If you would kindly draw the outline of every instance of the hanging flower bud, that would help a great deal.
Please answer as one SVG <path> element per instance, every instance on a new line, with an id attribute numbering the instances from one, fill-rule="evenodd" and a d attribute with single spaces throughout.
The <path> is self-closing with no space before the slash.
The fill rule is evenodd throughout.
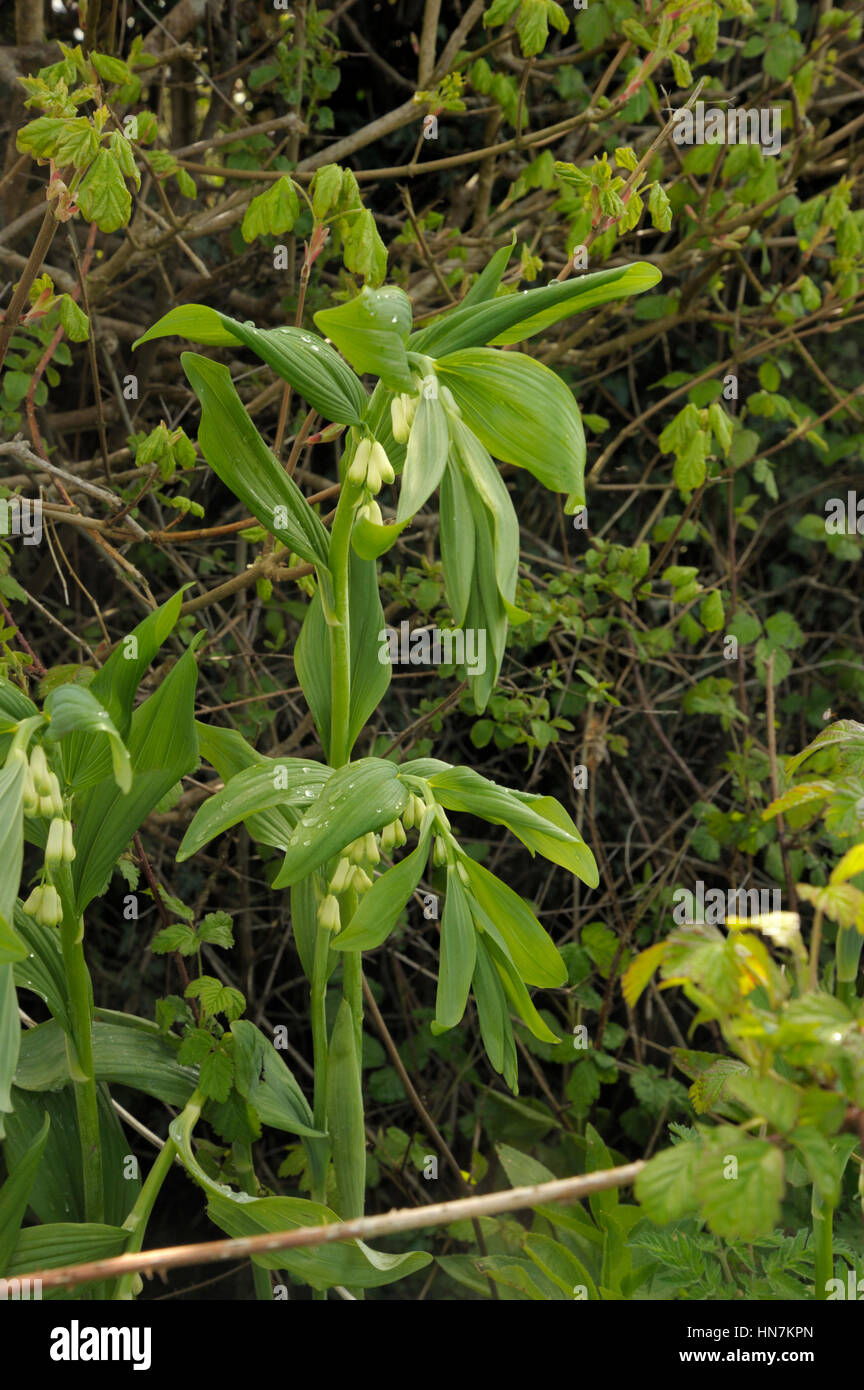
<path id="1" fill-rule="evenodd" d="M 329 893 L 338 895 L 346 891 L 349 885 L 353 866 L 349 858 L 341 856 L 329 886 Z"/>
<path id="2" fill-rule="evenodd" d="M 381 849 L 383 853 L 390 853 L 396 848 L 406 843 L 407 838 L 405 830 L 400 819 L 398 818 L 383 828 L 380 839 Z"/>
<path id="3" fill-rule="evenodd" d="M 61 900 L 58 891 L 51 885 L 44 885 L 43 890 L 43 897 L 40 912 L 35 919 L 45 926 L 52 927 L 60 925 L 63 919 L 63 912 Z"/>
<path id="4" fill-rule="evenodd" d="M 447 863 L 447 844 L 443 837 L 436 835 L 433 848 L 433 866 L 440 867 Z"/>
<path id="5" fill-rule="evenodd" d="M 370 472 L 374 469 L 382 483 L 392 483 L 396 477 L 389 459 L 383 446 L 376 440 L 372 447 L 369 464 Z"/>
<path id="6" fill-rule="evenodd" d="M 358 518 L 363 518 L 368 520 L 374 524 L 379 526 L 384 524 L 383 517 L 378 503 L 374 499 L 360 507 L 357 514 Z"/>
<path id="7" fill-rule="evenodd" d="M 356 866 L 353 871 L 352 880 L 352 886 L 357 894 L 361 895 L 367 891 L 372 887 L 372 880 L 362 867 Z"/>
<path id="8" fill-rule="evenodd" d="M 399 443 L 407 443 L 410 432 L 410 426 L 407 419 L 405 407 L 405 395 L 396 395 L 391 403 L 391 426 L 394 439 Z"/>
<path id="9" fill-rule="evenodd" d="M 56 775 L 52 771 L 49 775 L 50 789 L 49 795 L 52 805 L 52 810 L 51 815 L 54 817 L 63 817 L 64 813 L 64 805 L 63 798 L 59 782 Z"/>
<path id="10" fill-rule="evenodd" d="M 30 757 L 30 768 L 34 781 L 37 794 L 41 797 L 48 797 L 52 792 L 51 782 L 52 775 L 49 769 L 45 752 L 43 747 L 37 744 L 33 747 Z"/>
<path id="11" fill-rule="evenodd" d="M 34 888 L 26 900 L 22 905 L 24 912 L 33 917 L 38 919 L 38 914 L 41 908 L 43 893 L 43 888 L 41 885 Z"/>
<path id="12" fill-rule="evenodd" d="M 364 855 L 366 861 L 373 866 L 377 865 L 380 861 L 380 854 L 376 837 L 374 833 L 368 832 L 364 839 L 365 850 Z"/>
<path id="13" fill-rule="evenodd" d="M 457 872 L 462 882 L 466 887 L 470 887 L 470 879 L 468 873 L 463 864 L 459 861 L 457 861 Z"/>
<path id="14" fill-rule="evenodd" d="M 74 844 L 73 829 L 71 821 L 67 820 L 63 822 L 64 828 L 64 840 L 63 857 L 66 862 L 73 862 L 76 856 L 76 852 Z"/>
<path id="15" fill-rule="evenodd" d="M 42 818 L 50 820 L 55 814 L 55 802 L 53 796 L 40 796 L 38 800 L 38 815 Z"/>
<path id="16" fill-rule="evenodd" d="M 323 928 L 332 931 L 338 931 L 341 927 L 341 918 L 338 900 L 334 895 L 329 894 L 324 897 L 319 906 L 317 916 L 319 925 Z"/>
<path id="17" fill-rule="evenodd" d="M 45 851 L 45 863 L 50 867 L 64 861 L 65 857 L 64 851 L 65 837 L 64 829 L 66 822 L 56 817 L 51 820 L 49 828 Z"/>
<path id="18" fill-rule="evenodd" d="M 423 799 L 415 794 L 414 797 L 414 826 L 419 829 L 421 825 L 427 809 L 426 804 Z"/>
<path id="19" fill-rule="evenodd" d="M 356 485 L 361 486 L 366 482 L 370 454 L 372 447 L 372 441 L 367 438 L 363 438 L 358 445 L 353 459 L 348 470 L 348 480 Z"/>
<path id="20" fill-rule="evenodd" d="M 361 865 L 365 858 L 365 842 L 363 837 L 360 837 L 347 846 L 344 852 L 353 865 Z"/>

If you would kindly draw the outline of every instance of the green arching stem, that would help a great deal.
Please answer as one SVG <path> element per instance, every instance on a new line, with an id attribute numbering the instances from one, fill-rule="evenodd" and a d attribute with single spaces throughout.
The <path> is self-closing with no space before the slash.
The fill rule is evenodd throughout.
<path id="1" fill-rule="evenodd" d="M 67 863 L 55 867 L 53 878 L 62 903 L 61 945 L 68 993 L 72 1036 L 81 1074 L 73 1084 L 76 1107 L 82 1162 L 82 1173 L 86 1220 L 90 1223 L 103 1223 L 105 1218 L 102 1155 L 97 1092 L 92 1043 L 93 997 L 91 981 L 83 950 L 83 921 L 76 912 L 71 874 Z"/>
<path id="2" fill-rule="evenodd" d="M 814 1254 L 814 1295 L 816 1300 L 828 1300 L 828 1283 L 833 1277 L 833 1207 L 828 1204 L 814 1186 L 812 1192 L 811 1210 Z"/>
<path id="3" fill-rule="evenodd" d="M 313 973 L 310 996 L 314 1067 L 313 1121 L 315 1129 L 326 1130 L 326 1089 L 328 1054 L 328 1041 L 325 1007 L 330 931 L 319 925 L 316 934 Z M 326 1196 L 326 1181 L 327 1165 L 325 1160 L 320 1176 L 313 1183 L 312 1200 L 324 1204 Z"/>
<path id="4" fill-rule="evenodd" d="M 332 575 L 334 608 L 336 620 L 329 628 L 331 660 L 331 714 L 330 765 L 336 769 L 342 766 L 350 759 L 349 724 L 351 675 L 350 668 L 350 540 L 356 501 L 360 489 L 349 481 L 346 468 L 332 529 L 329 553 L 329 567 Z"/>
<path id="5" fill-rule="evenodd" d="M 234 1165 L 242 1191 L 253 1197 L 259 1195 L 252 1158 L 251 1143 L 247 1141 L 235 1141 L 233 1147 Z M 253 1282 L 257 1301 L 273 1301 L 273 1289 L 269 1271 L 252 1261 Z"/>
<path id="6" fill-rule="evenodd" d="M 178 1150 L 173 1141 L 169 1138 L 159 1152 L 141 1188 L 135 1203 L 122 1224 L 122 1228 L 131 1232 L 124 1253 L 139 1252 L 142 1247 L 147 1225 L 157 1197 Z M 121 1301 L 130 1299 L 134 1296 L 135 1282 L 137 1275 L 123 1275 L 118 1282 L 115 1299 Z"/>

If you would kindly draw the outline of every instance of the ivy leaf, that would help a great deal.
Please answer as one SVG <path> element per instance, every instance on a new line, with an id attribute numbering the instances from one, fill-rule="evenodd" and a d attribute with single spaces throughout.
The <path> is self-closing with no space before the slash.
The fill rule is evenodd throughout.
<path id="1" fill-rule="evenodd" d="M 287 177 L 281 177 L 265 192 L 253 198 L 246 209 L 241 228 L 243 238 L 248 244 L 263 234 L 278 235 L 291 230 L 299 214 L 299 201 L 293 182 Z"/>
<path id="2" fill-rule="evenodd" d="M 131 197 L 125 183 L 120 166 L 107 150 L 101 150 L 82 183 L 78 192 L 77 199 L 81 212 L 88 221 L 95 222 L 100 230 L 107 233 L 114 232 L 127 223 L 131 212 Z"/>

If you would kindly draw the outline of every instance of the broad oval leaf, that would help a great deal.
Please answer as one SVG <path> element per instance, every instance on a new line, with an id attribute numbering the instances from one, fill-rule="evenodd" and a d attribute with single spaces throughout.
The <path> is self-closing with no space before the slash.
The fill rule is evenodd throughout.
<path id="1" fill-rule="evenodd" d="M 394 764 L 378 758 L 363 758 L 335 770 L 317 801 L 299 821 L 288 847 L 283 864 L 273 883 L 274 888 L 289 887 L 305 877 L 362 834 L 381 829 L 399 816 L 407 804 L 408 794 Z"/>
<path id="2" fill-rule="evenodd" d="M 404 291 L 393 286 L 374 290 L 367 287 L 353 300 L 333 308 L 321 310 L 314 316 L 315 324 L 336 346 L 358 374 L 376 374 L 391 390 L 406 391 L 412 388 L 412 378 L 405 347 L 405 337 L 410 330 L 412 315 L 411 303 Z"/>
<path id="3" fill-rule="evenodd" d="M 132 774 L 129 754 L 108 712 L 88 688 L 74 684 L 66 684 L 50 692 L 44 703 L 44 711 L 50 720 L 45 741 L 60 742 L 72 734 L 105 734 L 109 742 L 114 780 L 123 792 L 128 792 L 131 786 Z"/>
<path id="4" fill-rule="evenodd" d="M 343 998 L 338 1010 L 327 1053 L 326 1098 L 327 1127 L 331 1142 L 338 1197 L 338 1209 L 342 1220 L 349 1220 L 363 1214 L 365 1186 L 366 1151 L 361 1073 L 352 1011 L 347 999 Z"/>
<path id="5" fill-rule="evenodd" d="M 254 325 L 223 318 L 224 324 L 237 338 L 280 376 L 294 387 L 309 405 L 328 421 L 356 425 L 364 415 L 368 402 L 366 393 L 358 377 L 332 347 L 316 334 L 302 328 L 287 326 L 259 331 Z"/>
<path id="6" fill-rule="evenodd" d="M 316 799 L 333 771 L 321 764 L 301 759 L 274 759 L 246 768 L 230 778 L 227 784 L 200 807 L 187 830 L 177 853 L 178 862 L 188 859 L 219 834 L 255 814 L 276 807 L 303 807 Z M 285 820 L 282 840 L 277 842 L 281 849 L 286 847 L 292 828 Z"/>
<path id="7" fill-rule="evenodd" d="M 525 354 L 476 347 L 452 353 L 436 361 L 436 372 L 452 393 L 467 425 L 490 453 L 501 460 L 525 468 L 549 489 L 575 495 L 584 503 L 585 440 L 580 413 L 570 390 L 553 370 Z"/>
<path id="8" fill-rule="evenodd" d="M 463 627 L 472 589 L 475 560 L 475 526 L 462 472 L 457 462 L 451 460 L 445 469 L 441 481 L 439 509 L 440 542 L 447 600 L 456 626 Z"/>

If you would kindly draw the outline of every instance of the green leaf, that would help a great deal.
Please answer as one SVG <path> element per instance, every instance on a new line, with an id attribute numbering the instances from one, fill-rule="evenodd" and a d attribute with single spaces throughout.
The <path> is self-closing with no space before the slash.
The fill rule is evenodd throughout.
<path id="1" fill-rule="evenodd" d="M 0 1188 L 0 1276 L 6 1275 L 26 1211 L 33 1182 L 44 1152 L 50 1128 L 50 1116 L 46 1113 L 41 1130 L 25 1154 Z"/>
<path id="2" fill-rule="evenodd" d="M 430 784 L 439 803 L 448 810 L 462 811 L 479 816 L 491 823 L 505 825 L 533 852 L 537 851 L 576 874 L 592 887 L 598 886 L 599 878 L 594 858 L 565 809 L 554 798 L 514 792 L 495 783 L 469 768 L 449 767 L 430 776 Z"/>
<path id="3" fill-rule="evenodd" d="M 16 1277 L 35 1269 L 47 1269 L 72 1265 L 113 1257 L 123 1252 L 129 1238 L 129 1232 L 118 1225 L 82 1222 L 51 1222 L 38 1226 L 28 1227 L 20 1231 L 6 1271 L 6 1278 Z M 94 1288 L 94 1284 L 84 1284 L 71 1291 L 63 1287 L 44 1290 L 43 1297 L 47 1300 L 67 1301 L 72 1297 L 82 1297 Z M 131 1191 L 128 1198 L 133 1199 Z"/>
<path id="4" fill-rule="evenodd" d="M 378 286 L 385 277 L 387 264 L 387 252 L 379 234 L 373 214 L 370 210 L 358 207 L 351 217 L 343 219 L 343 257 L 346 268 L 355 273 L 362 275 L 367 285 Z"/>
<path id="5" fill-rule="evenodd" d="M 662 1225 L 679 1220 L 694 1213 L 698 1206 L 696 1192 L 696 1174 L 701 1155 L 701 1146 L 697 1143 L 680 1143 L 653 1156 L 636 1179 L 635 1190 L 638 1199 L 652 1221 Z"/>
<path id="6" fill-rule="evenodd" d="M 450 865 L 447 871 L 447 890 L 441 928 L 440 960 L 436 1001 L 436 1022 L 441 1030 L 452 1028 L 460 1022 L 464 1013 L 476 963 L 476 933 L 467 894 L 455 867 Z"/>
<path id="7" fill-rule="evenodd" d="M 222 322 L 242 344 L 252 351 L 284 380 L 288 381 L 311 406 L 328 421 L 357 425 L 367 409 L 367 395 L 358 377 L 331 346 L 311 331 L 289 326 L 260 331 L 252 323 L 242 323 L 220 315 Z"/>
<path id="8" fill-rule="evenodd" d="M 711 1231 L 718 1236 L 748 1241 L 770 1233 L 780 1218 L 780 1205 L 784 1189 L 784 1157 L 782 1151 L 768 1141 L 751 1138 L 730 1126 L 718 1129 L 712 1136 L 712 1142 L 703 1146 L 696 1176 L 696 1187 L 701 1211 Z"/>
<path id="9" fill-rule="evenodd" d="M 177 1053 L 167 1044 L 156 1026 L 123 1014 L 111 1014 L 112 1022 L 94 1021 L 92 1036 L 96 1079 L 101 1082 L 130 1087 L 169 1105 L 183 1107 L 195 1089 L 196 1077 L 193 1070 L 179 1062 Z M 15 1082 L 16 1088 L 29 1092 L 53 1091 L 69 1083 L 70 1077 L 65 1035 L 59 1022 L 53 1019 L 24 1032 Z"/>
<path id="10" fill-rule="evenodd" d="M 323 1138 L 322 1132 L 314 1128 L 312 1111 L 295 1077 L 273 1045 L 250 1021 L 240 1019 L 232 1024 L 231 1033 L 235 1041 L 236 1088 L 253 1106 L 264 1124 L 302 1137 Z"/>
<path id="11" fill-rule="evenodd" d="M 437 357 L 465 348 L 489 344 L 502 345 L 524 341 L 570 315 L 650 289 L 661 279 L 660 271 L 648 263 L 638 261 L 632 265 L 593 273 L 477 305 L 459 306 L 428 327 L 413 335 L 409 342 L 410 349 Z"/>
<path id="12" fill-rule="evenodd" d="M 86 314 L 82 311 L 69 294 L 64 294 L 59 297 L 59 316 L 60 322 L 70 341 L 79 342 L 88 341 L 90 334 L 90 322 Z"/>
<path id="13" fill-rule="evenodd" d="M 184 370 L 201 403 L 202 413 L 198 439 L 202 452 L 215 473 L 268 530 L 299 556 L 322 569 L 327 570 L 329 535 L 291 477 L 286 474 L 264 442 L 251 420 L 236 391 L 227 368 L 198 355 L 186 352 L 180 356 Z"/>
<path id="14" fill-rule="evenodd" d="M 406 522 L 414 516 L 439 486 L 448 458 L 449 436 L 445 411 L 437 397 L 429 397 L 423 392 L 418 402 L 408 441 L 397 512 L 397 521 Z"/>
<path id="15" fill-rule="evenodd" d="M 473 988 L 482 1040 L 492 1068 L 503 1075 L 506 1082 L 515 1095 L 518 1089 L 518 1071 L 514 1038 L 504 987 L 491 959 L 482 935 L 476 942 L 476 959 Z"/>
<path id="16" fill-rule="evenodd" d="M 111 233 L 126 225 L 131 211 L 131 199 L 119 164 L 109 151 L 102 149 L 98 154 L 83 180 L 77 192 L 77 203 L 84 217 L 91 222 L 95 222 L 101 231 Z"/>
<path id="17" fill-rule="evenodd" d="M 351 534 L 351 544 L 354 551 L 362 560 L 373 561 L 391 549 L 408 522 L 393 524 L 379 524 L 367 517 L 357 514 Z"/>
<path id="18" fill-rule="evenodd" d="M 8 763 L 0 771 L 0 864 L 2 868 L 0 875 L 0 965 L 24 959 L 27 954 L 27 948 L 17 935 L 13 926 L 16 900 L 20 883 L 23 860 L 23 801 L 25 766 L 23 761 L 16 760 L 13 764 Z"/>
<path id="19" fill-rule="evenodd" d="M 50 721 L 45 741 L 61 742 L 71 734 L 106 734 L 109 743 L 114 780 L 122 792 L 129 792 L 132 784 L 132 770 L 130 756 L 110 716 L 90 689 L 74 684 L 66 684 L 50 692 L 44 703 L 44 711 Z"/>
<path id="20" fill-rule="evenodd" d="M 445 469 L 441 481 L 439 504 L 440 542 L 447 600 L 456 626 L 463 627 L 472 590 L 475 560 L 475 526 L 464 479 L 458 463 L 451 461 Z"/>
<path id="21" fill-rule="evenodd" d="M 378 586 L 376 563 L 352 552 L 350 562 L 349 619 L 351 674 L 348 743 L 349 754 L 366 722 L 379 705 L 390 684 L 391 670 L 389 659 L 380 660 L 385 622 Z M 329 757 L 331 730 L 331 653 L 329 628 L 324 616 L 320 593 L 316 593 L 307 611 L 294 652 L 295 670 L 316 725 L 325 755 Z"/>
<path id="22" fill-rule="evenodd" d="M 77 856 L 72 867 L 78 913 L 82 913 L 93 897 L 105 891 L 113 866 L 141 824 L 167 792 L 197 765 L 198 756 L 192 708 L 198 669 L 191 648 L 179 660 L 155 693 L 134 712 L 127 741 L 133 776 L 130 792 L 120 792 L 113 779 L 100 782 L 82 797 L 75 838 Z"/>
<path id="23" fill-rule="evenodd" d="M 286 175 L 271 184 L 270 188 L 250 201 L 243 218 L 241 233 L 244 241 L 248 243 L 263 235 L 278 235 L 291 230 L 299 215 L 299 200 L 292 180 Z"/>
<path id="24" fill-rule="evenodd" d="M 469 428 L 494 457 L 526 469 L 549 489 L 574 495 L 584 504 L 585 439 L 581 419 L 573 395 L 554 371 L 525 354 L 486 348 L 460 350 L 437 360 L 436 373 L 451 391 Z"/>
<path id="25" fill-rule="evenodd" d="M 516 244 L 515 233 L 510 243 L 500 248 L 494 254 L 482 272 L 460 302 L 460 309 L 489 301 L 495 298 L 503 275 L 507 268 Z"/>
<path id="26" fill-rule="evenodd" d="M 334 938 L 332 944 L 335 950 L 370 950 L 382 945 L 396 925 L 403 910 L 419 884 L 427 861 L 434 822 L 431 816 L 424 820 L 417 846 L 414 850 L 376 879 L 372 888 L 363 895 L 356 911 L 344 931 Z"/>
<path id="27" fill-rule="evenodd" d="M 13 1108 L 11 1089 L 18 1059 L 22 1029 L 19 1017 L 13 964 L 9 963 L 0 964 L 0 1140 L 4 1134 L 4 1118 Z"/>
<path id="28" fill-rule="evenodd" d="M 319 797 L 299 822 L 289 843 L 283 864 L 273 883 L 274 888 L 289 887 L 305 877 L 360 835 L 381 829 L 399 816 L 407 804 L 408 794 L 394 764 L 379 758 L 363 758 L 335 770 Z"/>
<path id="29" fill-rule="evenodd" d="M 344 1221 L 363 1214 L 365 1187 L 365 1135 L 360 1060 L 358 1056 L 352 1012 L 348 1000 L 343 998 L 338 1011 L 327 1056 L 327 1082 L 326 1105 L 328 1131 L 331 1139 L 338 1196 L 338 1211 Z"/>
<path id="30" fill-rule="evenodd" d="M 537 1012 L 518 970 L 489 918 L 478 912 L 475 903 L 474 912 L 479 918 L 485 933 L 484 945 L 499 975 L 506 995 L 514 1011 L 539 1041 L 555 1045 L 561 1041 L 551 1030 Z"/>
<path id="31" fill-rule="evenodd" d="M 488 870 L 475 861 L 463 856 L 461 861 L 469 876 L 471 893 L 484 913 L 492 922 L 503 940 L 520 976 L 526 983 L 544 987 L 557 987 L 567 983 L 567 967 L 548 935 L 522 898 Z"/>
<path id="32" fill-rule="evenodd" d="M 232 321 L 208 306 L 193 304 L 183 304 L 169 311 L 133 343 L 133 350 L 150 340 L 162 337 L 176 335 L 204 345 L 215 346 L 237 345 L 240 341 L 226 325 Z"/>
<path id="33" fill-rule="evenodd" d="M 314 315 L 314 321 L 321 332 L 331 339 L 356 372 L 376 374 L 391 390 L 408 391 L 413 389 L 411 374 L 405 349 L 405 337 L 410 330 L 412 313 L 410 301 L 404 291 L 392 286 L 374 290 L 367 286 L 356 298 L 334 308 L 321 310 Z"/>
<path id="34" fill-rule="evenodd" d="M 464 471 L 465 480 L 474 496 L 469 498 L 475 518 L 475 536 L 478 531 L 477 502 L 481 503 L 491 523 L 494 552 L 494 576 L 497 589 L 508 617 L 519 621 L 526 617 L 514 604 L 518 569 L 520 539 L 518 522 L 508 490 L 486 449 L 471 431 L 459 420 L 451 419 L 450 426 L 452 444 Z M 485 576 L 483 567 L 479 563 L 477 567 L 481 582 Z"/>
<path id="35" fill-rule="evenodd" d="M 599 1297 L 596 1286 L 584 1264 L 566 1246 L 546 1235 L 533 1233 L 526 1236 L 523 1244 L 528 1255 L 535 1263 L 569 1298 L 573 1297 L 575 1287 L 584 1286 L 590 1301 L 597 1301 Z"/>
<path id="36" fill-rule="evenodd" d="M 246 768 L 232 776 L 223 789 L 211 797 L 199 808 L 185 834 L 177 854 L 177 861 L 182 862 L 196 854 L 217 835 L 263 811 L 278 807 L 287 808 L 308 807 L 312 799 L 317 797 L 332 774 L 330 769 L 310 760 L 287 758 L 270 759 Z M 296 814 L 289 819 L 281 817 L 276 823 L 276 834 L 281 838 L 264 841 L 285 848 L 297 818 Z"/>
<path id="37" fill-rule="evenodd" d="M 208 1177 L 194 1156 L 191 1141 L 193 1118 L 191 1113 L 174 1120 L 169 1128 L 171 1136 L 189 1173 L 208 1195 L 208 1214 L 213 1222 L 229 1236 L 240 1237 L 334 1223 L 340 1218 L 324 1205 L 298 1198 L 276 1197 L 250 1200 L 245 1193 L 237 1193 Z M 360 1242 L 339 1242 L 312 1248 L 280 1251 L 253 1257 L 262 1268 L 289 1270 L 292 1275 L 319 1290 L 345 1284 L 354 1287 L 375 1287 L 388 1284 L 427 1265 L 432 1257 L 420 1251 L 391 1256 L 374 1250 Z"/>
<path id="38" fill-rule="evenodd" d="M 138 188 L 140 188 L 141 178 L 134 156 L 133 148 L 125 135 L 118 131 L 113 131 L 109 140 L 110 152 L 116 160 L 123 175 L 133 180 Z"/>

